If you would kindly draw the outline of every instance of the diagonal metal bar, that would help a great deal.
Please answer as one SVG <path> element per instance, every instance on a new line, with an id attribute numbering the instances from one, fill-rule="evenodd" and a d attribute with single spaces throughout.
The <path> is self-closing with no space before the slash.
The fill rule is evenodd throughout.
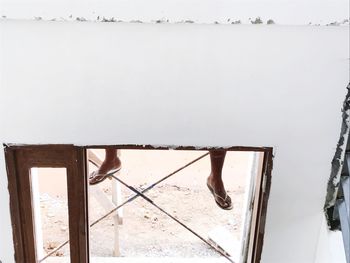
<path id="1" fill-rule="evenodd" d="M 181 167 L 172 172 L 166 176 L 165 176 L 146 188 L 141 191 L 141 193 L 145 193 L 153 188 L 160 183 L 174 175 L 184 169 L 205 157 L 210 154 L 208 152 L 204 154 L 195 159 Z M 134 200 L 140 196 L 140 195 L 136 194 L 135 195 L 129 196 L 129 198 L 121 204 L 110 211 L 90 224 L 90 227 L 92 227 L 99 223 L 101 221 L 109 216 L 128 203 Z M 39 263 L 43 262 L 46 259 L 54 254 L 65 246 L 69 243 L 69 239 L 61 244 L 55 249 L 39 260 Z M 113 176 L 114 173 L 110 173 L 112 174 L 108 174 L 108 176 Z"/>
<path id="2" fill-rule="evenodd" d="M 166 176 L 160 179 L 154 183 L 143 190 L 140 192 L 145 193 L 153 188 L 160 183 L 174 175 L 184 169 L 203 158 L 209 154 L 209 152 L 202 155 L 183 166 L 172 172 Z M 91 227 L 95 225 L 99 222 L 113 213 L 126 204 L 132 201 L 138 197 L 140 196 L 137 193 L 129 198 L 121 204 L 100 218 L 93 222 L 90 226 Z M 108 176 L 112 176 L 115 174 L 113 173 Z"/>
<path id="3" fill-rule="evenodd" d="M 235 263 L 233 260 L 224 253 L 216 248 L 215 246 L 210 243 L 204 238 L 189 227 L 173 216 L 165 210 L 156 204 L 156 203 L 141 192 L 129 185 L 119 178 L 114 175 L 110 175 L 116 180 L 135 193 L 139 196 L 140 196 L 152 205 L 169 217 L 175 221 L 187 230 L 193 234 L 217 252 L 228 260 L 233 263 Z"/>

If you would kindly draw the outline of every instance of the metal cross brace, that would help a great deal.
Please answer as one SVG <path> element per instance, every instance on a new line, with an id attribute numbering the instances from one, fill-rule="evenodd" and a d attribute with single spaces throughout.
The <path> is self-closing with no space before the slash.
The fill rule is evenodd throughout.
<path id="1" fill-rule="evenodd" d="M 153 188 L 160 183 L 174 175 L 187 167 L 200 160 L 209 154 L 210 153 L 206 153 L 202 155 L 183 166 L 177 169 L 169 174 L 165 176 L 146 188 L 140 192 L 144 193 L 148 191 Z M 99 223 L 101 221 L 109 216 L 128 203 L 134 200 L 140 196 L 136 193 L 135 195 L 129 196 L 129 198 L 121 204 L 110 211 L 90 224 L 90 227 L 92 227 Z M 67 240 L 61 244 L 41 259 L 40 258 L 39 263 L 43 262 L 46 259 L 54 254 L 65 246 L 69 243 L 69 240 Z M 109 176 L 113 174 L 113 173 L 109 174 L 107 175 Z"/>
<path id="2" fill-rule="evenodd" d="M 233 260 L 224 253 L 216 248 L 215 246 L 210 243 L 204 238 L 197 233 L 189 227 L 176 218 L 172 215 L 159 206 L 152 200 L 145 195 L 144 194 L 133 187 L 127 184 L 119 178 L 113 174 L 110 176 L 122 184 L 135 193 L 139 196 L 140 196 L 163 213 L 189 231 L 197 237 L 216 251 L 231 262 L 235 263 Z"/>

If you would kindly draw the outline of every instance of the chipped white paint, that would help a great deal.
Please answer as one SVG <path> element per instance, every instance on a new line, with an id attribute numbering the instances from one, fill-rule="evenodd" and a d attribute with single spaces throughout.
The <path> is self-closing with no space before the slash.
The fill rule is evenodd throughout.
<path id="1" fill-rule="evenodd" d="M 334 157 L 332 165 L 332 172 L 330 177 L 330 181 L 328 184 L 328 191 L 325 205 L 325 209 L 327 209 L 334 206 L 336 202 L 338 192 L 340 184 L 343 167 L 343 159 L 346 163 L 345 154 L 346 148 L 348 141 L 349 137 L 350 121 L 350 99 L 348 94 L 343 106 L 343 116 L 342 131 L 339 139 L 337 153 Z M 350 82 L 347 88 L 350 93 Z"/>
<path id="2" fill-rule="evenodd" d="M 169 0 L 119 0 L 115 1 L 109 0 L 77 0 L 73 1 L 65 0 L 52 0 L 48 1 L 42 0 L 0 0 L 0 16 L 17 19 L 71 20 L 90 21 L 99 21 L 103 20 L 128 22 L 132 21 L 155 22 L 157 21 L 174 23 L 181 22 L 210 23 L 208 24 L 219 23 L 229 24 L 236 21 L 240 21 L 244 24 L 249 24 L 258 17 L 261 17 L 265 24 L 269 19 L 273 19 L 277 24 L 292 25 L 305 25 L 311 23 L 315 25 L 323 25 L 332 23 L 337 24 L 341 24 L 344 20 L 349 18 L 349 1 L 345 0 L 247 0 L 175 0 L 177 1 Z"/>
<path id="3" fill-rule="evenodd" d="M 315 262 L 323 219 L 323 208 L 332 159 L 339 136 L 341 120 L 341 108 L 345 95 L 349 72 L 348 27 L 270 26 L 246 26 L 181 24 L 80 23 L 33 21 L 1 21 L 0 80 L 0 142 L 15 143 L 72 143 L 81 145 L 90 144 L 135 144 L 217 146 L 272 146 L 275 154 L 272 188 L 269 204 L 262 263 L 306 263 Z M 6 173 L 3 153 L 0 157 L 0 261 L 13 263 Z"/>

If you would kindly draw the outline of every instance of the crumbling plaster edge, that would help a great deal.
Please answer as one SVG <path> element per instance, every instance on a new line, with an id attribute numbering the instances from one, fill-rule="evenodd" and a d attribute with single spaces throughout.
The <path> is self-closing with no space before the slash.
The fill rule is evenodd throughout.
<path id="1" fill-rule="evenodd" d="M 349 18 L 346 18 L 341 21 L 335 21 L 328 23 L 323 23 L 311 22 L 304 24 L 291 24 L 277 23 L 274 19 L 270 18 L 263 19 L 259 16 L 255 18 L 251 18 L 239 19 L 228 18 L 224 21 L 217 21 L 215 20 L 207 22 L 197 21 L 189 19 L 177 20 L 171 20 L 166 18 L 147 20 L 131 19 L 133 20 L 118 19 L 114 17 L 110 17 L 98 16 L 94 19 L 90 18 L 86 18 L 82 16 L 76 16 L 71 15 L 67 17 L 46 17 L 36 16 L 32 18 L 21 18 L 9 17 L 6 15 L 1 15 L 0 20 L 17 21 L 39 21 L 62 22 L 80 22 L 103 23 L 116 23 L 139 24 L 182 24 L 215 25 L 272 25 L 295 26 L 302 26 L 306 25 L 311 26 L 350 26 Z M 259 20 L 262 22 L 255 22 Z"/>
<path id="2" fill-rule="evenodd" d="M 340 184 L 341 175 L 343 166 L 346 149 L 347 143 L 349 138 L 350 122 L 350 81 L 346 87 L 347 91 L 343 105 L 342 112 L 342 121 L 341 128 L 340 137 L 338 141 L 335 153 L 331 163 L 331 172 L 327 187 L 327 194 L 325 200 L 324 210 L 328 225 L 330 227 L 330 219 L 328 216 L 327 210 L 335 205 L 336 200 Z"/>

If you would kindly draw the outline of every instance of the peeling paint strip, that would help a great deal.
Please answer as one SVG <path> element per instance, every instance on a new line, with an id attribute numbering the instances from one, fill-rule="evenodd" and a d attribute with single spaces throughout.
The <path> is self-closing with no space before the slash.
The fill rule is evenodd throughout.
<path id="1" fill-rule="evenodd" d="M 330 224 L 330 218 L 328 217 L 327 210 L 335 205 L 338 192 L 340 184 L 341 175 L 345 156 L 347 142 L 348 142 L 350 123 L 350 82 L 347 86 L 347 94 L 344 101 L 342 111 L 342 122 L 340 136 L 339 141 L 338 141 L 335 154 L 331 163 L 332 164 L 331 169 L 331 174 L 328 182 L 326 199 L 325 202 L 324 209 L 329 226 Z"/>

